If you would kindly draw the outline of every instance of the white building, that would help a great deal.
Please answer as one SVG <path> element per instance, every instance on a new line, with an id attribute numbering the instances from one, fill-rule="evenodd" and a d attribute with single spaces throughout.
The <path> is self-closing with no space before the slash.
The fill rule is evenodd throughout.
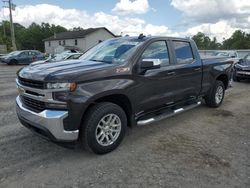
<path id="1" fill-rule="evenodd" d="M 57 33 L 53 36 L 46 39 L 44 39 L 45 48 L 45 52 L 48 53 L 53 54 L 62 52 L 65 49 L 72 49 L 79 50 L 83 52 L 87 51 L 89 49 L 99 43 L 107 39 L 116 37 L 112 32 L 107 29 L 103 27 L 99 27 L 101 28 L 90 28 L 85 30 L 75 31 L 71 31 L 59 33 Z"/>

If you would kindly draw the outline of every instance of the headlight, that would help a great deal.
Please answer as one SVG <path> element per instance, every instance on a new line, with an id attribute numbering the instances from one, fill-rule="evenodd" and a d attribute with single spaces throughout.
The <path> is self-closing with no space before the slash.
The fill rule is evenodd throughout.
<path id="1" fill-rule="evenodd" d="M 65 88 L 65 89 L 70 87 L 70 83 L 47 83 L 47 89 L 60 89 Z"/>
<path id="2" fill-rule="evenodd" d="M 242 70 L 242 69 L 239 65 L 235 65 L 234 69 L 235 67 L 235 70 Z"/>
<path id="3" fill-rule="evenodd" d="M 74 83 L 47 83 L 47 89 L 63 89 L 71 91 L 75 91 L 76 87 L 77 89 L 77 84 L 73 82 Z"/>

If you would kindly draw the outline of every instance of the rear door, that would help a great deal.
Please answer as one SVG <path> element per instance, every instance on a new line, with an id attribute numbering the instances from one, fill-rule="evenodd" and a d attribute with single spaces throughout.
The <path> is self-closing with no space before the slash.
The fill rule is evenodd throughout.
<path id="1" fill-rule="evenodd" d="M 175 95 L 175 102 L 193 98 L 197 98 L 201 90 L 202 80 L 202 68 L 201 61 L 197 53 L 195 53 L 196 48 L 187 40 L 174 40 L 170 42 L 172 47 L 172 52 L 174 56 L 174 62 L 176 66 L 173 70 L 175 77 L 176 90 Z"/>

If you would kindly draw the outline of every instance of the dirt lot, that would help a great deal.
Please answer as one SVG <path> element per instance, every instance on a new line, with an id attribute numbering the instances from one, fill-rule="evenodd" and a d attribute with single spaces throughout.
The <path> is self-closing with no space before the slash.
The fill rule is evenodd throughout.
<path id="1" fill-rule="evenodd" d="M 15 72 L 21 67 L 0 65 L 0 187 L 109 187 L 225 187 L 250 187 L 250 82 L 234 83 L 234 87 L 228 90 L 223 105 L 217 109 L 210 109 L 204 105 L 192 110 L 166 120 L 146 126 L 130 129 L 124 141 L 117 150 L 107 155 L 99 156 L 83 151 L 79 148 L 71 149 L 60 146 L 42 139 L 38 137 L 25 128 L 18 122 L 15 112 L 15 98 L 17 94 L 15 86 Z"/>

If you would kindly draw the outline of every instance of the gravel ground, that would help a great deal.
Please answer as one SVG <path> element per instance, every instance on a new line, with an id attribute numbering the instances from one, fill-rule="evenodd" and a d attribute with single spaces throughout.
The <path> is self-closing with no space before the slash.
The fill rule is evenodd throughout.
<path id="1" fill-rule="evenodd" d="M 15 85 L 15 73 L 21 66 L 12 66 L 0 65 L 0 187 L 47 187 L 154 187 L 246 187 L 250 187 L 250 96 L 250 82 L 234 83 L 232 88 L 227 91 L 223 105 L 217 109 L 208 108 L 204 105 L 166 120 L 146 126 L 129 129 L 128 133 L 120 147 L 113 152 L 103 156 L 99 156 L 83 151 L 80 147 L 72 148 L 63 147 L 40 138 L 21 126 L 15 114 L 15 99 L 17 92 Z"/>

